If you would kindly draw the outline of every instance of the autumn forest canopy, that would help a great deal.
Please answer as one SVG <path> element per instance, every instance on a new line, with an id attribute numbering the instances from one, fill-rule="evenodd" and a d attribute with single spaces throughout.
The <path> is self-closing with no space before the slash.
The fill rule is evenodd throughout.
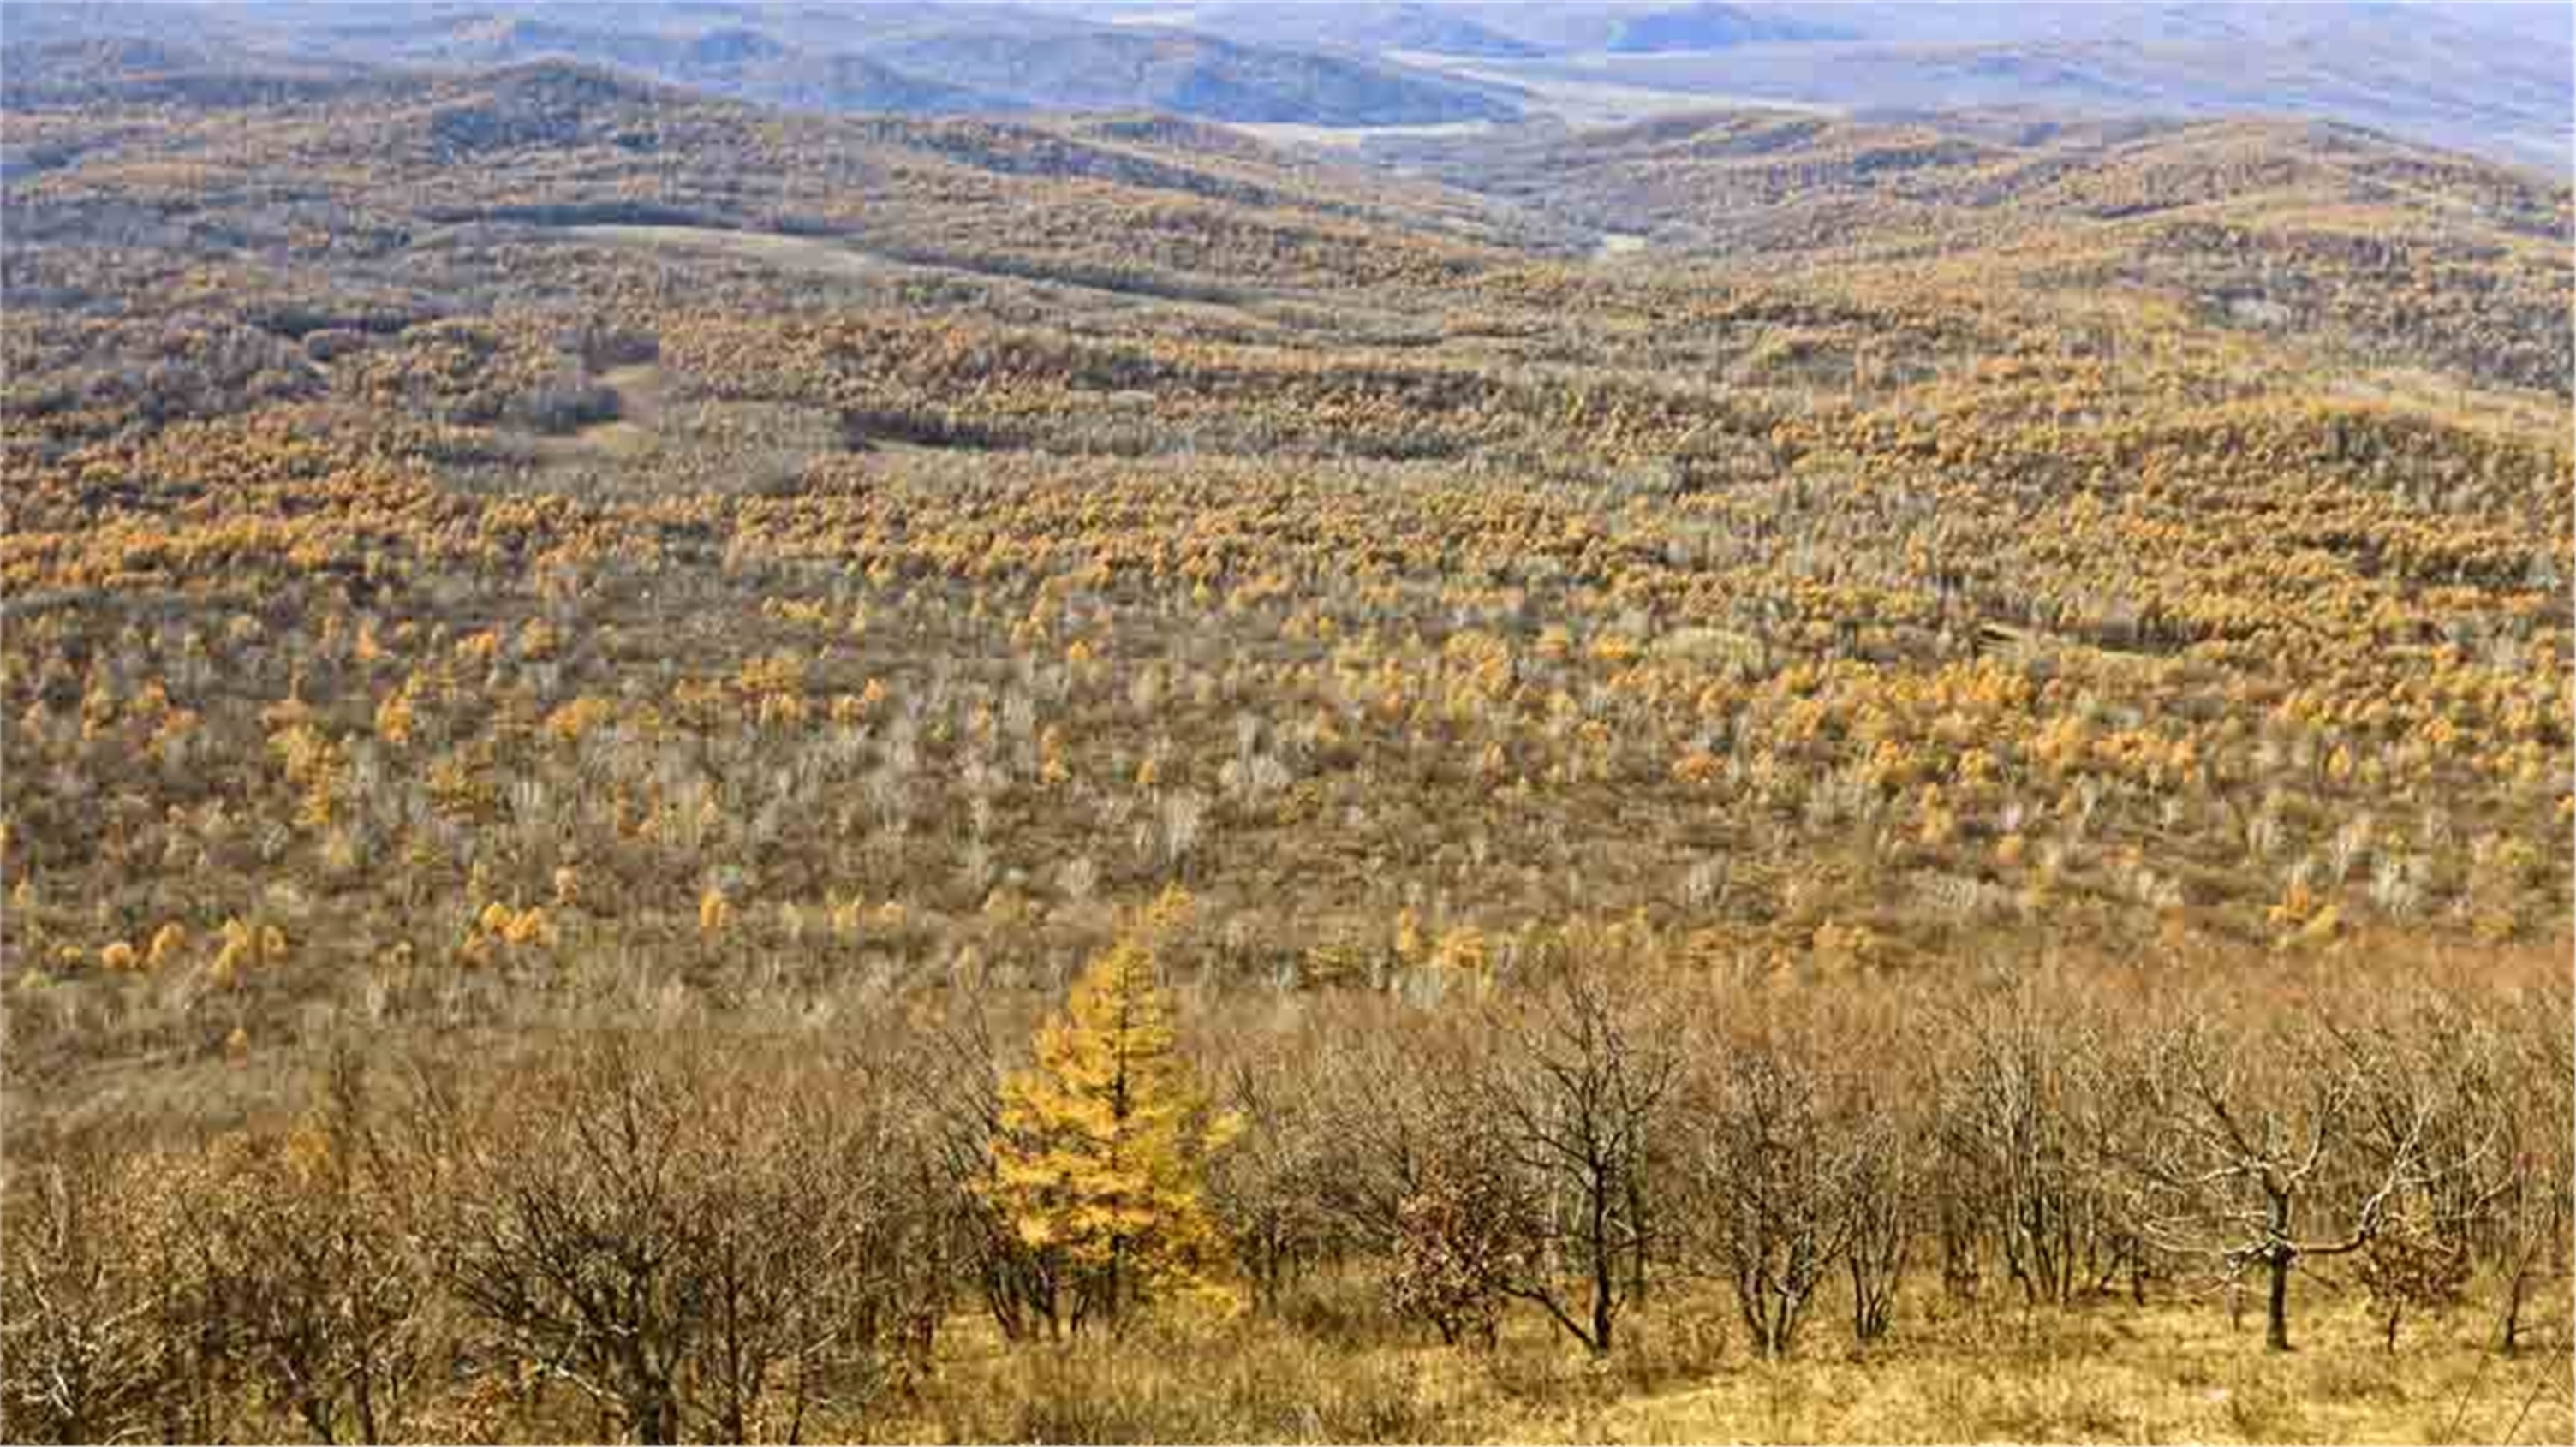
<path id="1" fill-rule="evenodd" d="M 459 11 L 353 7 L 326 44 L 270 49 L 12 4 L 0 120 L 0 759 L 0 1426 L 11 1440 L 2566 1440 L 2571 1417 L 2571 625 L 2576 197 L 2564 177 L 2316 116 L 1669 106 L 1610 125 L 1534 120 L 1541 54 L 1442 6 L 1352 6 L 1384 48 L 1482 60 L 1384 65 L 1274 29 L 1144 45 L 1138 109 L 991 48 L 850 13 L 684 30 L 685 7 L 560 6 L 593 54 Z M 1705 44 L 1860 46 L 1704 5 L 1582 42 L 1613 56 Z M 1046 33 L 1122 57 L 1148 24 Z"/>

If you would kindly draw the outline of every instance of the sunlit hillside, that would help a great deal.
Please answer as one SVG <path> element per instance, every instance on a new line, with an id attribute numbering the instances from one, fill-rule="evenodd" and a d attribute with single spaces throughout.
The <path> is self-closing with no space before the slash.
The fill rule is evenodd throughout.
<path id="1" fill-rule="evenodd" d="M 5 1001 L 0 1417 L 11 1440 L 2564 1440 L 2569 1434 L 2571 735 L 2571 191 L 2563 181 L 2337 123 L 1707 109 L 1614 128 L 1410 131 L 1332 150 L 1157 110 L 942 104 L 927 118 L 762 107 L 620 61 L 470 50 L 401 59 L 359 29 L 300 53 L 72 37 L 7 72 L 0 995 Z"/>

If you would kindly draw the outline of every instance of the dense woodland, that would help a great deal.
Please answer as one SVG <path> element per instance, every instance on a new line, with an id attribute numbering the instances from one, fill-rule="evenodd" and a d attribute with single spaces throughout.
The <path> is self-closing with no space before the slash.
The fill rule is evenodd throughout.
<path id="1" fill-rule="evenodd" d="M 6 113 L 3 749 L 6 1237 L 0 1406 L 11 1438 L 324 1439 L 2564 1438 L 2569 1432 L 2571 355 L 2568 187 L 2342 127 L 1717 116 L 1502 145 L 1414 139 L 1369 171 L 1169 117 L 902 121 L 770 113 L 567 64 L 261 80 L 169 69 L 109 92 L 29 93 Z"/>

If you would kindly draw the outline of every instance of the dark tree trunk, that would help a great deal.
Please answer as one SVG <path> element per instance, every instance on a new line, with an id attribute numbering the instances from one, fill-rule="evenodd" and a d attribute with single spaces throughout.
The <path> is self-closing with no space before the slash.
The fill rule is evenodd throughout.
<path id="1" fill-rule="evenodd" d="M 2266 1188 L 2270 1198 L 2270 1240 L 2263 1255 L 2270 1273 L 2267 1308 L 2267 1349 L 2285 1352 L 2292 1350 L 2288 1332 L 2288 1295 L 2289 1279 L 2297 1253 L 2292 1234 L 2293 1218 L 2293 1200 L 2285 1189 L 2267 1182 Z"/>
<path id="2" fill-rule="evenodd" d="M 1607 1356 L 1612 1346 L 1614 1274 L 1616 1266 L 1613 1247 L 1607 1236 L 1607 1193 L 1595 1191 L 1592 1207 L 1592 1291 L 1591 1312 L 1592 1334 L 1591 1350 L 1595 1356 Z"/>
<path id="3" fill-rule="evenodd" d="M 1613 1323 L 1609 1297 L 1601 1289 L 1601 1282 L 1597 1279 L 1592 1314 L 1593 1339 L 1590 1344 L 1591 1353 L 1597 1357 L 1605 1357 L 1611 1352 Z"/>
<path id="4" fill-rule="evenodd" d="M 1625 1190 L 1631 1238 L 1631 1267 L 1630 1294 L 1633 1301 L 1642 1303 L 1647 1299 L 1649 1268 L 1648 1234 L 1646 1224 L 1646 1208 L 1640 1185 L 1633 1172 Z"/>
<path id="5" fill-rule="evenodd" d="M 2288 1330 L 2288 1288 L 2295 1252 L 2285 1244 L 2276 1244 L 2268 1254 L 2269 1281 L 2267 1315 L 2267 1346 L 2270 1350 L 2286 1352 L 2292 1350 Z"/>
<path id="6" fill-rule="evenodd" d="M 647 1447 L 664 1447 L 676 1441 L 672 1405 L 666 1393 L 652 1391 L 635 1405 L 633 1425 L 637 1441 Z"/>

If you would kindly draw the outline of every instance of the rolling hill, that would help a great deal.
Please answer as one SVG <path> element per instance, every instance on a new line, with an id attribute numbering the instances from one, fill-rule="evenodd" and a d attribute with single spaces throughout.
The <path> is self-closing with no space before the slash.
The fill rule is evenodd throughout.
<path id="1" fill-rule="evenodd" d="M 2564 174 L 2576 111 L 2576 26 L 2563 7 L 2447 4 L 1914 5 L 1781 3 L 1454 4 L 1094 3 L 1033 7 L 974 4 L 567 3 L 79 5 L 13 2 L 0 50 L 83 40 L 173 45 L 269 69 L 348 64 L 473 67 L 550 57 L 617 66 L 655 79 L 782 108 L 923 115 L 1157 109 L 1208 120 L 1360 130 L 1570 116 L 1587 122 L 1758 101 L 1847 112 L 2022 107 L 2105 118 L 2298 115 L 2362 126 Z"/>
<path id="2" fill-rule="evenodd" d="M 1390 143 L 1385 153 L 1462 185 L 1578 218 L 1601 231 L 1648 234 L 1667 248 L 1769 268 L 1792 256 L 1842 269 L 1955 265 L 2075 292 L 2097 292 L 2112 280 L 2155 290 L 2224 325 L 2281 328 L 2375 356 L 2397 356 L 2556 393 L 2571 385 L 2564 239 L 2575 217 L 2567 188 L 2369 131 L 2324 121 L 2072 122 L 2020 112 L 1946 112 L 1878 120 L 1748 111 L 1676 116 L 1626 127 L 1517 141 L 1474 139 Z"/>
<path id="3" fill-rule="evenodd" d="M 1338 55 L 1241 44 L 1194 34 L 1099 28 L 1039 39 L 1002 31 L 936 30 L 888 38 L 871 46 L 870 54 L 911 73 L 940 76 L 970 87 L 1002 92 L 1038 108 L 1082 110 L 1158 109 L 1213 120 L 1343 126 L 1432 124 L 1512 118 L 1519 108 L 1493 86 L 1441 78 Z"/>
<path id="4" fill-rule="evenodd" d="M 1746 45 L 1791 44 L 1852 39 L 1853 33 L 1835 24 L 1749 9 L 1739 5 L 1709 3 L 1640 11 L 1617 16 L 1602 47 L 1611 53 L 1644 54 L 1722 50 Z"/>
<path id="5" fill-rule="evenodd" d="M 1531 59 L 1546 53 L 1544 47 L 1485 22 L 1460 5 L 1423 3 L 1354 3 L 1326 7 L 1244 3 L 1199 6 L 1170 17 L 1149 10 L 1136 17 L 1137 22 L 1182 25 L 1207 33 L 1271 43 L 1309 47 L 1323 46 L 1365 53 L 1401 51 L 1493 59 Z"/>
<path id="6" fill-rule="evenodd" d="M 2342 119 L 2033 108 L 1707 106 L 1600 129 L 1506 118 L 1291 141 L 1202 113 L 1364 116 L 1491 93 L 1333 52 L 1096 12 L 592 3 L 6 11 L 0 306 L 0 1435 L 62 1441 L 2568 1441 L 2570 1219 L 2576 468 L 2569 184 Z M 1945 45 L 1915 34 L 1612 57 L 1616 65 Z M 1620 11 L 1480 16 L 1542 50 L 1548 24 L 1606 43 Z M 869 94 L 970 115 L 840 110 Z"/>
<path id="7" fill-rule="evenodd" d="M 611 66 L 670 83 L 785 108 L 915 115 L 1160 109 L 1208 119 L 1335 126 L 1405 125 L 1510 118 L 1519 112 L 1509 86 L 1438 75 L 1353 55 L 1083 22 L 1069 15 L 975 6 L 892 5 L 845 8 L 716 4 L 667 7 L 589 3 L 470 6 L 209 4 L 166 16 L 147 6 L 53 5 L 13 4 L 10 48 L 31 46 L 183 44 L 276 67 L 364 65 L 469 68 L 548 58 Z M 31 59 L 16 63 L 30 85 L 39 66 Z"/>

